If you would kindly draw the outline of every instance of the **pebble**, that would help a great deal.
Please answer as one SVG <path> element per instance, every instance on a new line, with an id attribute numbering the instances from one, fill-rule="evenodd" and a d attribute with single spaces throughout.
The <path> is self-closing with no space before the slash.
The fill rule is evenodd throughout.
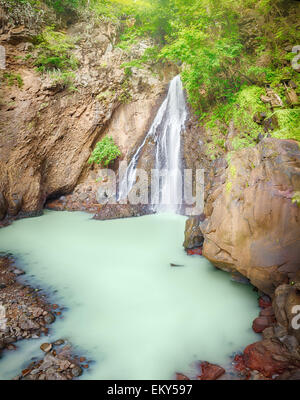
<path id="1" fill-rule="evenodd" d="M 55 317 L 52 313 L 48 313 L 48 314 L 44 316 L 44 319 L 47 324 L 50 324 L 54 322 L 56 318 Z"/>
<path id="2" fill-rule="evenodd" d="M 82 369 L 78 366 L 74 366 L 76 367 L 72 368 L 72 372 L 71 370 L 73 376 L 76 377 L 80 376 L 82 373 Z"/>
<path id="3" fill-rule="evenodd" d="M 64 340 L 62 339 L 58 339 L 60 340 L 55 341 L 53 344 L 57 346 L 59 346 L 63 344 L 64 344 Z"/>
<path id="4" fill-rule="evenodd" d="M 24 271 L 17 268 L 13 270 L 13 273 L 18 276 L 24 275 L 26 273 Z"/>
<path id="5" fill-rule="evenodd" d="M 52 348 L 52 344 L 48 343 L 43 343 L 40 347 L 40 349 L 46 353 L 50 352 Z"/>

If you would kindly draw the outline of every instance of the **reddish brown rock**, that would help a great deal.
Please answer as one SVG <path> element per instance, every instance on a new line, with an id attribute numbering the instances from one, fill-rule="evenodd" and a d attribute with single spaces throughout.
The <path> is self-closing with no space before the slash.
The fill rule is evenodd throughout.
<path id="1" fill-rule="evenodd" d="M 272 306 L 272 302 L 269 296 L 261 296 L 259 299 L 259 306 L 264 309 Z"/>
<path id="2" fill-rule="evenodd" d="M 200 255 L 201 257 L 202 253 L 202 248 L 196 248 L 192 249 L 188 249 L 187 252 L 188 255 Z"/>
<path id="3" fill-rule="evenodd" d="M 274 317 L 270 316 L 263 316 L 255 319 L 253 322 L 252 329 L 253 327 L 254 332 L 258 333 L 262 333 L 264 330 L 265 329 L 270 326 L 276 321 Z"/>
<path id="4" fill-rule="evenodd" d="M 206 362 L 203 362 L 199 365 L 201 369 L 201 374 L 197 376 L 197 379 L 200 380 L 216 380 L 222 376 L 225 372 L 225 369 L 217 365 Z"/>
<path id="5" fill-rule="evenodd" d="M 254 343 L 248 346 L 244 351 L 243 359 L 245 367 L 246 367 L 252 370 L 256 370 L 262 373 L 266 378 L 271 378 L 275 375 L 282 373 L 293 365 L 297 366 L 298 364 L 300 367 L 300 361 L 292 358 L 285 346 L 277 340 L 270 339 Z"/>
<path id="6" fill-rule="evenodd" d="M 179 380 L 190 380 L 188 377 L 183 374 L 179 373 L 176 373 L 176 378 L 174 379 Z"/>

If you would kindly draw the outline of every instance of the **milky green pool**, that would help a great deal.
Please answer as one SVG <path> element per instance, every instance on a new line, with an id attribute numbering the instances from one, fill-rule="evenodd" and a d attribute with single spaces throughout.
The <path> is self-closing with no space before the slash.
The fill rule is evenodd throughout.
<path id="1" fill-rule="evenodd" d="M 231 281 L 229 275 L 215 269 L 204 257 L 186 255 L 182 247 L 185 217 L 165 214 L 110 221 L 94 221 L 89 215 L 82 213 L 54 212 L 46 211 L 42 217 L 21 220 L 6 228 L 0 230 L 0 251 L 9 251 L 18 256 L 31 284 L 44 288 L 50 293 L 57 289 L 51 300 L 69 308 L 63 313 L 64 317 L 51 326 L 50 338 L 34 339 L 18 343 L 18 352 L 5 352 L 0 362 L 0 379 L 9 379 L 19 373 L 28 364 L 31 357 L 42 357 L 38 346 L 43 342 L 65 337 L 76 345 L 77 352 L 95 361 L 81 379 L 172 379 L 176 370 L 188 374 L 192 361 L 205 360 L 217 363 L 226 363 L 232 353 L 241 349 L 258 338 L 251 329 L 252 320 L 257 316 L 257 298 L 251 287 Z M 169 263 L 182 264 L 185 267 L 172 268 Z"/>

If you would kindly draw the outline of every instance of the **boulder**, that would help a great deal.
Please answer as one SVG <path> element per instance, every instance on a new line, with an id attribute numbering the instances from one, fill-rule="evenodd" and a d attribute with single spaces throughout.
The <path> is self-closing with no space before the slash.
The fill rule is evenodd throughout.
<path id="1" fill-rule="evenodd" d="M 186 221 L 185 232 L 185 239 L 183 245 L 185 249 L 191 249 L 196 248 L 202 246 L 204 238 L 199 225 L 201 221 L 201 216 L 193 216 L 195 217 L 191 217 Z"/>

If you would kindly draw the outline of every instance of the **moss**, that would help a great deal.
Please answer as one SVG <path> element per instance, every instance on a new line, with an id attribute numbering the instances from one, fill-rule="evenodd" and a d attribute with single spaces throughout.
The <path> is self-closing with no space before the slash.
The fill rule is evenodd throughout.
<path id="1" fill-rule="evenodd" d="M 229 170 L 231 177 L 235 178 L 237 174 L 237 171 L 235 166 L 231 165 Z"/>
<path id="2" fill-rule="evenodd" d="M 300 191 L 296 191 L 295 193 L 294 191 L 294 194 L 292 198 L 292 202 L 293 204 L 297 204 L 300 208 Z"/>
<path id="3" fill-rule="evenodd" d="M 300 107 L 295 109 L 286 109 L 278 110 L 273 114 L 277 116 L 279 125 L 279 129 L 278 129 L 272 133 L 272 136 L 282 139 L 292 139 L 296 140 L 300 142 Z"/>
<path id="4" fill-rule="evenodd" d="M 231 181 L 227 181 L 225 187 L 226 185 L 226 192 L 229 193 L 230 193 L 230 192 L 232 189 L 232 182 Z"/>
<path id="5" fill-rule="evenodd" d="M 38 55 L 34 63 L 40 72 L 43 72 L 55 70 L 67 71 L 74 70 L 78 67 L 78 62 L 75 57 L 71 54 L 71 50 L 74 48 L 78 38 L 71 38 L 62 32 L 54 31 L 54 27 L 46 27 L 42 33 L 35 38 Z"/>

